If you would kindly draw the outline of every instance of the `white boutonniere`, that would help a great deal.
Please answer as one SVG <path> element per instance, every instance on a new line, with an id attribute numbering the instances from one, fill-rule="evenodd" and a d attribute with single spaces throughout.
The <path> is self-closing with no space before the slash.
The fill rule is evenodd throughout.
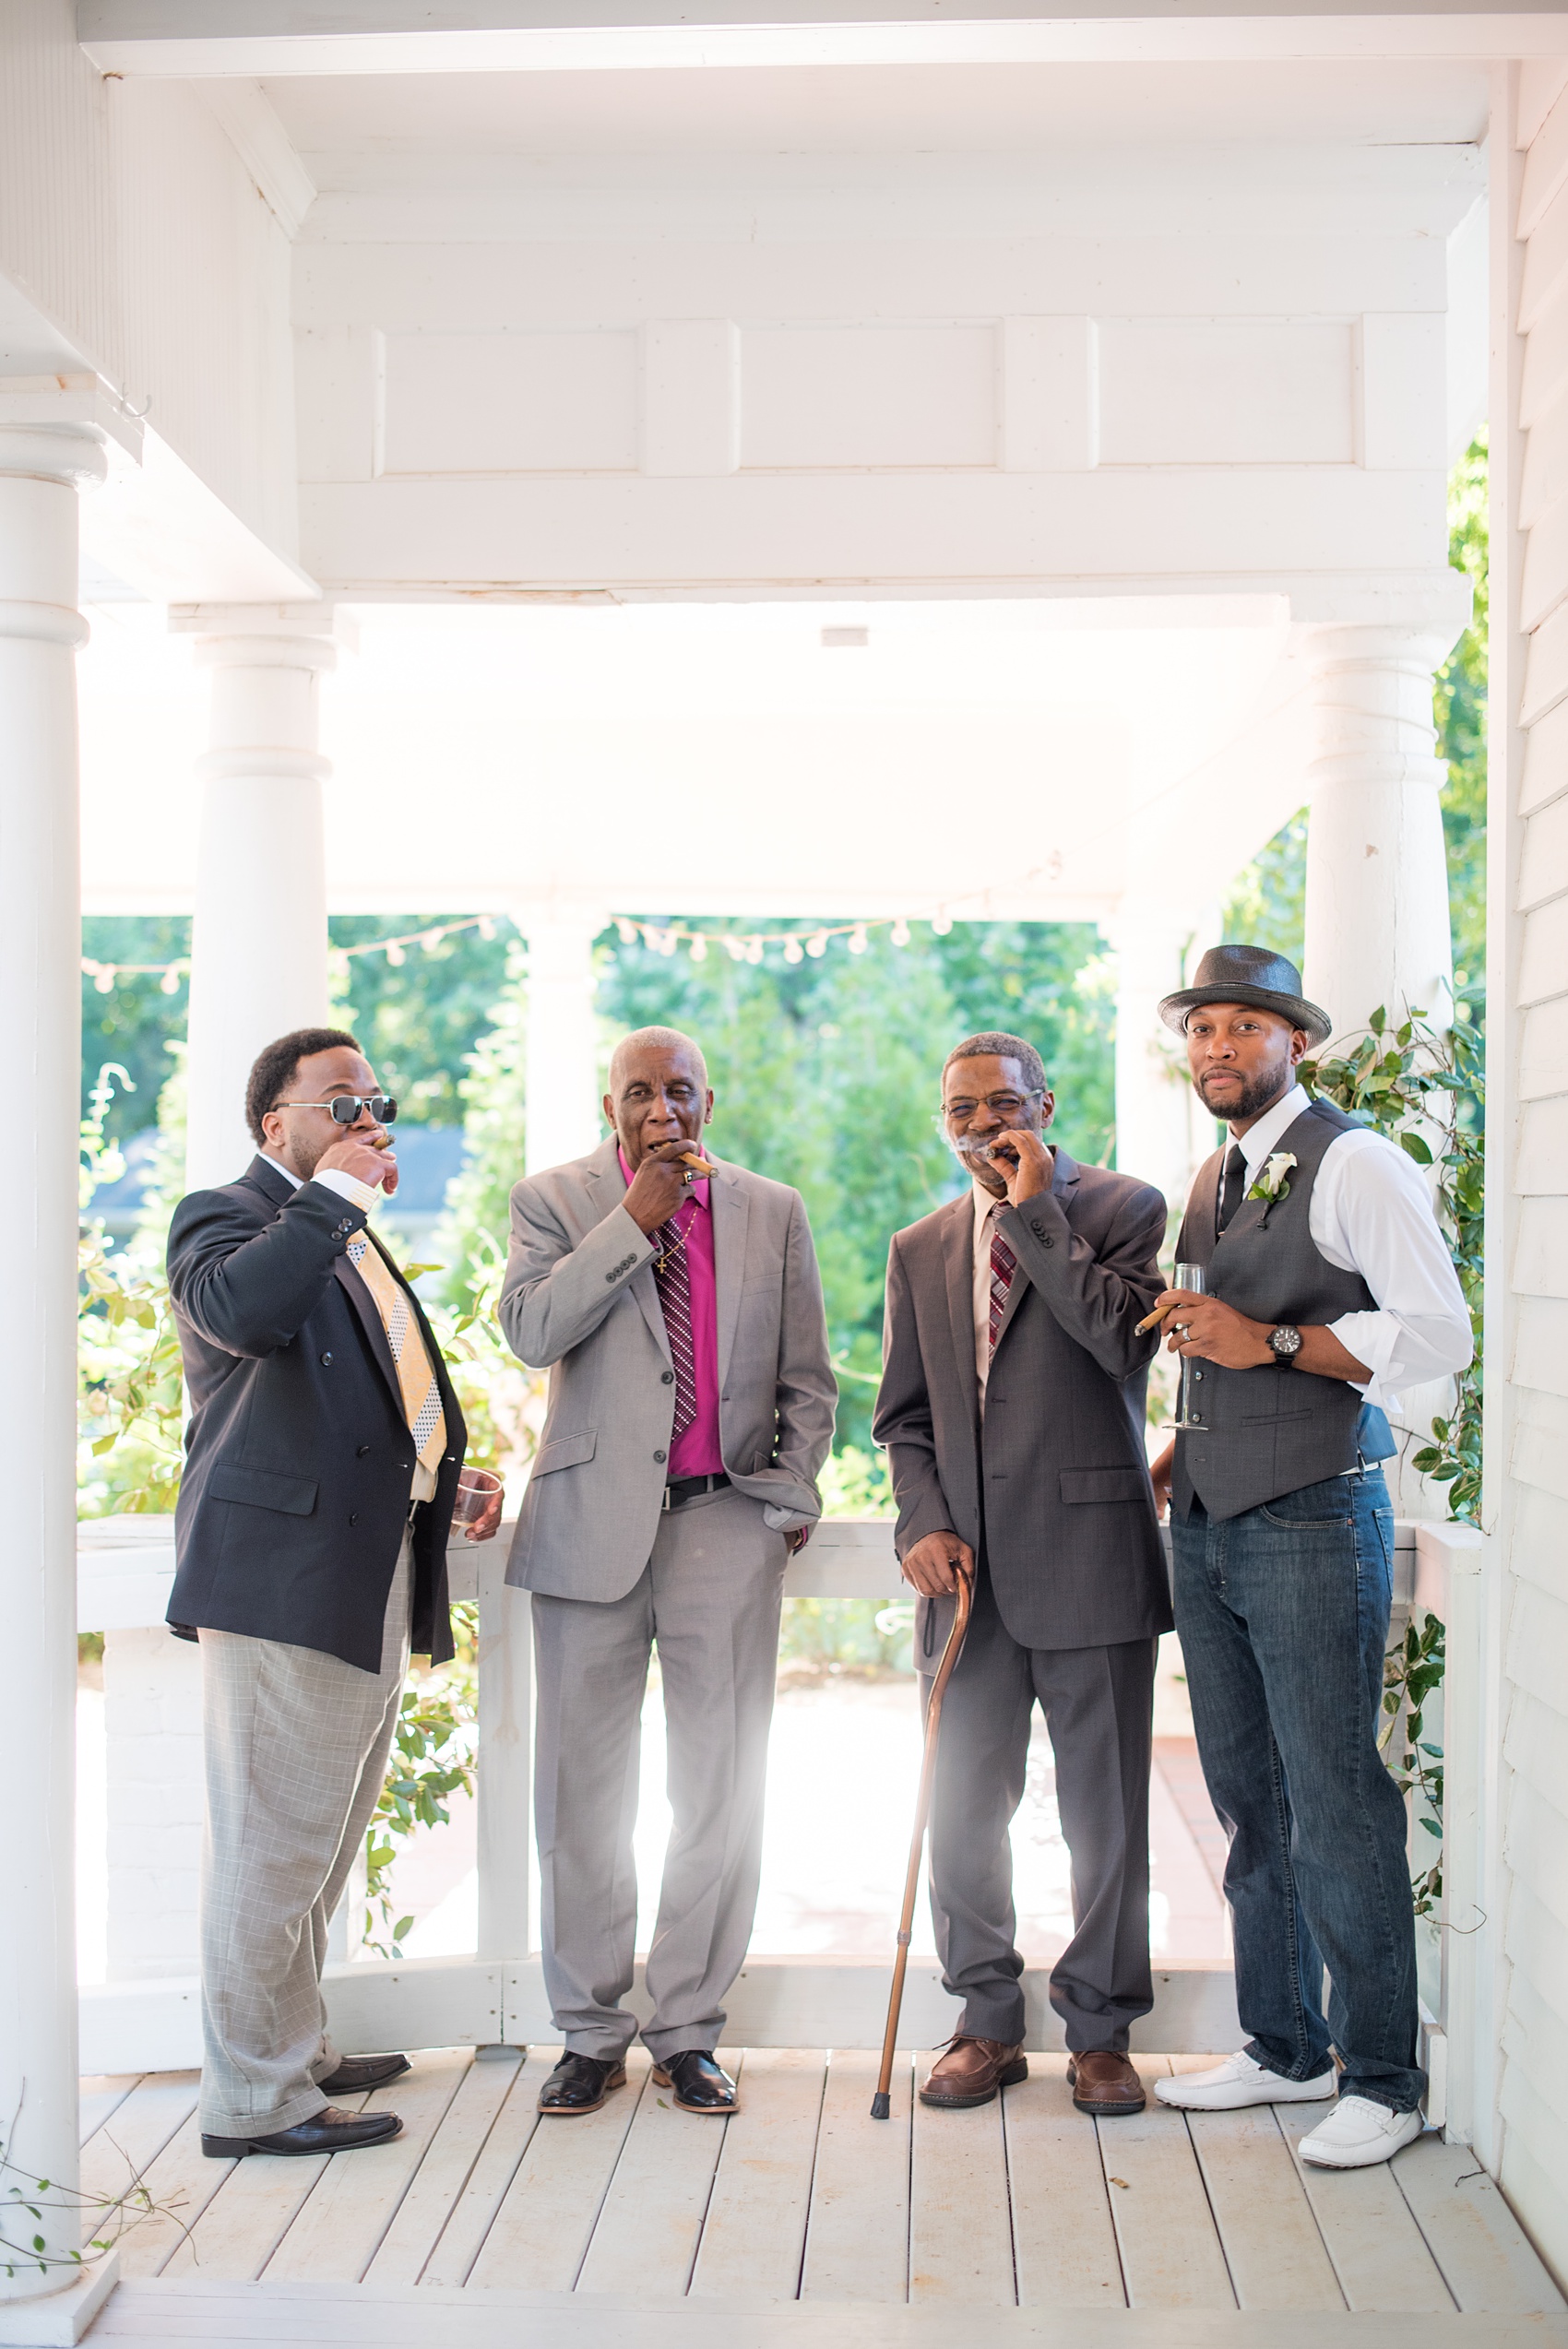
<path id="1" fill-rule="evenodd" d="M 1276 1152 L 1271 1154 L 1258 1172 L 1245 1195 L 1246 1200 L 1272 1204 L 1289 1195 L 1289 1173 L 1299 1164 L 1295 1155 L 1286 1152 Z"/>

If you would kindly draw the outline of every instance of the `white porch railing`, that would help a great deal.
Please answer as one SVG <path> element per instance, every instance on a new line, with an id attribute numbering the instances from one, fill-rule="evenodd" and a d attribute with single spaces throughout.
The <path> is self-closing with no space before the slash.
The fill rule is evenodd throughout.
<path id="1" fill-rule="evenodd" d="M 169 1520 L 119 1517 L 83 1525 L 78 1556 L 78 1627 L 104 1631 L 109 1821 L 109 1980 L 81 1989 L 81 2067 L 90 2072 L 180 2068 L 200 2060 L 195 1927 L 201 1798 L 198 1654 L 161 1628 L 174 1566 Z M 333 1964 L 327 1976 L 334 2029 L 347 2052 L 397 2046 L 525 2043 L 552 2035 L 531 1909 L 532 1652 L 527 1596 L 504 1585 L 508 1529 L 491 1546 L 455 1541 L 449 1554 L 453 1596 L 479 1601 L 478 1946 L 474 1954 Z M 758 1955 L 750 1959 L 728 2002 L 731 2035 L 743 2045 L 873 2046 L 880 2042 L 889 1961 Z M 904 1593 L 885 1519 L 826 1521 L 787 1575 L 788 1595 L 892 1598 Z M 1169 2051 L 1222 2049 L 1237 2040 L 1233 1982 L 1228 1967 L 1164 1966 L 1156 1975 L 1156 2006 L 1134 2035 L 1134 2047 Z M 1429 1606 L 1449 1622 L 1451 1646 L 1457 1642 L 1478 1536 L 1452 1527 L 1400 1525 L 1396 1602 Z M 909 2044 L 936 2045 L 956 2019 L 932 1960 L 910 1964 L 904 2016 Z M 1449 1944 L 1426 1969 L 1435 2089 L 1445 2073 L 1443 2023 L 1464 1958 Z M 1024 1981 L 1030 2046 L 1062 2045 L 1043 1968 L 1028 1968 Z M 1458 1751 L 1450 1751 L 1446 1792 L 1450 1818 L 1474 1819 L 1474 1778 Z M 1473 1864 L 1451 1837 L 1447 1865 L 1454 1914 L 1473 1899 Z"/>

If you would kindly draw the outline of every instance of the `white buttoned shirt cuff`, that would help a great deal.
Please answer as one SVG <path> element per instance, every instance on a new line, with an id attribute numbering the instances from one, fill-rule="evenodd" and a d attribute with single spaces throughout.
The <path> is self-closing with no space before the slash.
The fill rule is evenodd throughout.
<path id="1" fill-rule="evenodd" d="M 1398 1412 L 1403 1390 L 1462 1371 L 1471 1358 L 1473 1341 L 1468 1311 L 1421 1172 L 1408 1154 L 1384 1135 L 1358 1127 L 1335 1137 L 1321 1159 L 1310 1203 L 1309 1233 L 1322 1254 L 1338 1269 L 1359 1273 L 1376 1301 L 1375 1309 L 1348 1313 L 1328 1325 L 1344 1347 L 1372 1374 L 1365 1383 L 1354 1382 L 1369 1405 Z M 1297 1085 L 1240 1139 L 1245 1171 L 1244 1193 L 1295 1120 L 1312 1106 L 1305 1088 Z"/>

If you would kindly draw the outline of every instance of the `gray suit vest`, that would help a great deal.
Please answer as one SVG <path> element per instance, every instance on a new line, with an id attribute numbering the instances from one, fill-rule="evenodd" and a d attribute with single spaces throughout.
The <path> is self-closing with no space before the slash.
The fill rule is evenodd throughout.
<path id="1" fill-rule="evenodd" d="M 1396 1448 L 1384 1413 L 1367 1406 L 1350 1383 L 1271 1364 L 1239 1371 L 1204 1361 L 1192 1389 L 1192 1415 L 1205 1425 L 1177 1436 L 1172 1507 L 1184 1519 L 1195 1494 L 1212 1518 L 1225 1520 L 1289 1492 L 1390 1455 Z M 1215 1237 L 1224 1151 L 1216 1152 L 1197 1174 L 1179 1240 L 1177 1256 L 1207 1268 L 1207 1291 L 1254 1321 L 1323 1326 L 1351 1311 L 1375 1310 L 1376 1301 L 1360 1274 L 1339 1270 L 1320 1252 L 1309 1232 L 1310 1200 L 1322 1158 L 1333 1141 L 1358 1122 L 1320 1099 L 1291 1123 L 1277 1146 L 1296 1156 L 1285 1195 L 1269 1203 L 1243 1199 L 1223 1235 Z"/>

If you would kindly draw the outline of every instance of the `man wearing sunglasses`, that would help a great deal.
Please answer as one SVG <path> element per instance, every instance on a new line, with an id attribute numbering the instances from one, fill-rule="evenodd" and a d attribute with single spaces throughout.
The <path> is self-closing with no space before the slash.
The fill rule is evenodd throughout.
<path id="1" fill-rule="evenodd" d="M 1056 1111 L 1039 1052 L 1017 1036 L 986 1031 L 956 1044 L 943 1071 L 941 1127 L 967 1176 L 961 1195 L 893 1239 L 888 1267 L 885 1365 L 873 1433 L 887 1448 L 898 1514 L 894 1538 L 905 1577 L 920 1595 L 915 1657 L 929 1688 L 951 1621 L 956 1573 L 973 1577 L 973 1609 L 966 1644 L 945 1696 L 932 1815 L 932 1903 L 945 1989 L 965 2002 L 957 2034 L 920 2092 L 928 2106 L 978 2106 L 1027 2076 L 1023 1960 L 1016 1947 L 1009 1826 L 1022 1797 L 1034 1705 L 1040 1705 L 1052 1743 L 1058 1808 L 1071 1861 L 1074 1934 L 1051 1973 L 1050 1999 L 1063 2026 L 1075 2104 L 1107 2119 L 1141 2111 L 1145 2092 L 1128 2056 L 1130 2025 L 1151 2009 L 1147 1821 L 1157 1641 L 1172 1623 L 1143 1432 L 1146 1378 L 1157 1340 L 1136 1329 L 1158 1292 L 1166 1203 L 1149 1183 L 1075 1161 L 1042 1138 Z"/>
<path id="2" fill-rule="evenodd" d="M 202 1646 L 207 1813 L 201 1904 L 204 2058 L 200 2113 L 205 2153 L 317 2155 L 386 2141 L 402 2127 L 390 2110 L 340 2110 L 331 2099 L 374 2092 L 409 2069 L 401 2054 L 340 2058 L 329 2040 L 320 1987 L 327 1931 L 383 1784 L 410 1649 L 440 1664 L 452 1656 L 445 1552 L 467 1435 L 456 1396 L 419 1301 L 366 1225 L 375 1197 L 397 1187 L 389 1129 L 397 1112 L 350 1033 L 318 1027 L 295 1031 L 265 1049 L 249 1073 L 245 1114 L 259 1152 L 236 1182 L 184 1197 L 171 1222 L 169 1275 L 191 1406 L 169 1621 Z M 488 1539 L 499 1524 L 500 1495 L 468 1535 Z"/>

